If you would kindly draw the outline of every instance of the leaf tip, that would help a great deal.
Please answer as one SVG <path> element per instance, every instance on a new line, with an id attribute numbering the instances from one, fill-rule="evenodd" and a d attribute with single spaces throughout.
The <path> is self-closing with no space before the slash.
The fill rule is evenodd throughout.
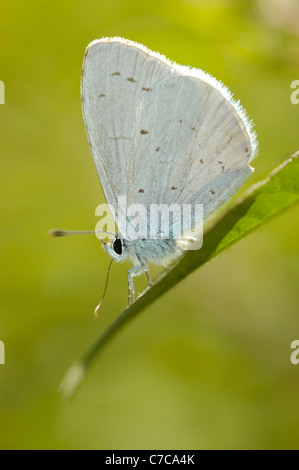
<path id="1" fill-rule="evenodd" d="M 59 393 L 63 400 L 67 401 L 71 399 L 78 388 L 84 377 L 86 372 L 86 369 L 82 361 L 76 361 L 69 369 L 66 374 L 60 385 L 59 389 Z"/>

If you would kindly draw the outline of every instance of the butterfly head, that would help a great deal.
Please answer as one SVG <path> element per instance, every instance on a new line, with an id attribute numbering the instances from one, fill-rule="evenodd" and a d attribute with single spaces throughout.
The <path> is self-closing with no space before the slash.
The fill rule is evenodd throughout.
<path id="1" fill-rule="evenodd" d="M 123 261 L 127 258 L 128 254 L 127 248 L 124 239 L 120 238 L 117 234 L 114 239 L 106 243 L 102 240 L 103 246 L 105 250 L 110 256 L 113 259 L 118 262 Z"/>

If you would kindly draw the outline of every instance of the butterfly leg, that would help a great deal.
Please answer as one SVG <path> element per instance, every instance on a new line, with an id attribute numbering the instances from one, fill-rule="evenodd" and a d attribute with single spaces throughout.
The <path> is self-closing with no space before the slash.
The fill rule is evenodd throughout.
<path id="1" fill-rule="evenodd" d="M 135 300 L 135 291 L 134 286 L 133 277 L 137 276 L 145 272 L 151 289 L 152 287 L 152 283 L 150 277 L 149 278 L 148 268 L 142 261 L 138 256 L 139 261 L 140 259 L 140 264 L 137 265 L 132 268 L 127 272 L 128 280 L 129 297 L 128 300 L 129 305 L 131 305 Z"/>
<path id="2" fill-rule="evenodd" d="M 135 300 L 135 292 L 133 278 L 134 277 L 139 275 L 143 269 L 142 265 L 140 264 L 141 265 L 137 265 L 132 268 L 128 270 L 127 274 L 128 280 L 128 290 L 129 288 L 128 301 L 129 305 L 131 305 Z"/>
<path id="3" fill-rule="evenodd" d="M 147 277 L 150 288 L 152 288 L 152 283 L 149 275 L 149 271 L 148 267 L 145 263 L 140 257 L 137 252 L 136 255 L 140 263 L 140 264 L 145 272 Z"/>

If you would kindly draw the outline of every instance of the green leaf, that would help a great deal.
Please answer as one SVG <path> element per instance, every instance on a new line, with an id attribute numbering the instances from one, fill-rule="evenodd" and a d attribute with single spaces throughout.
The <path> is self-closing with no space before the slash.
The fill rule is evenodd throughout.
<path id="1" fill-rule="evenodd" d="M 64 398 L 70 398 L 74 393 L 83 379 L 91 364 L 108 341 L 112 339 L 122 328 L 154 301 L 199 267 L 227 249 L 253 231 L 259 228 L 269 220 L 287 210 L 299 201 L 299 152 L 298 152 L 273 171 L 267 179 L 252 187 L 241 201 L 229 210 L 212 226 L 205 231 L 202 249 L 195 251 L 188 251 L 179 261 L 176 266 L 158 279 L 151 290 L 147 289 L 136 301 L 133 305 L 127 307 L 86 353 L 71 366 L 61 385 L 60 390 Z"/>

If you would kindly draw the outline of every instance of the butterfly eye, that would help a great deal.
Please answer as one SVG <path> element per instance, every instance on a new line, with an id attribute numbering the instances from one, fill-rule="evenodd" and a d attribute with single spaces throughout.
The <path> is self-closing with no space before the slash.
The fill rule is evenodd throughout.
<path id="1" fill-rule="evenodd" d="M 116 254 L 121 255 L 122 253 L 122 244 L 120 239 L 118 238 L 116 239 L 115 240 L 113 244 L 113 249 Z"/>

